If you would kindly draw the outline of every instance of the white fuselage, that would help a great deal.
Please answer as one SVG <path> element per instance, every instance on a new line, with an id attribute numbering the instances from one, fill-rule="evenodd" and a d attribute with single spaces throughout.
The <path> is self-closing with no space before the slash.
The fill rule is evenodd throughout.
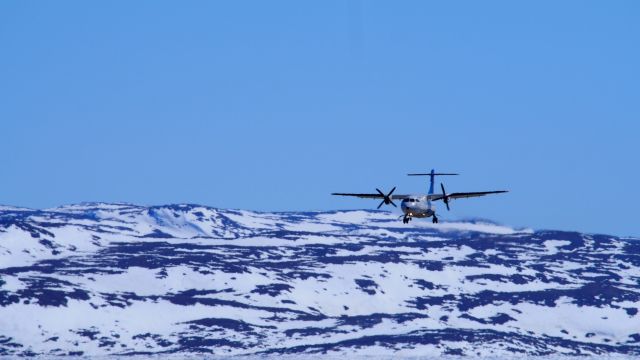
<path id="1" fill-rule="evenodd" d="M 435 208 L 430 201 L 427 201 L 427 197 L 423 195 L 414 195 L 416 196 L 411 196 L 402 200 L 401 204 L 401 208 L 403 212 L 406 216 L 419 218 L 423 218 L 433 216 L 435 213 Z"/>

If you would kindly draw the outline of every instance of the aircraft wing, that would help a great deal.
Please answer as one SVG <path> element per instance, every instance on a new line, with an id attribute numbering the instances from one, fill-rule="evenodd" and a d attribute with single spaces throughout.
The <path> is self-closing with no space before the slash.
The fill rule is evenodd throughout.
<path id="1" fill-rule="evenodd" d="M 364 198 L 377 199 L 384 199 L 384 196 L 378 193 L 333 193 L 330 195 L 343 196 L 347 196 Z M 409 197 L 409 195 L 392 195 L 391 198 L 401 200 Z"/>
<path id="2" fill-rule="evenodd" d="M 447 197 L 451 199 L 466 198 L 476 197 L 488 195 L 492 194 L 505 193 L 509 191 L 500 190 L 502 191 L 497 191 L 475 192 L 462 192 L 447 194 Z M 433 195 L 428 195 L 431 201 L 435 201 L 442 200 L 445 196 L 442 194 L 431 194 Z"/>

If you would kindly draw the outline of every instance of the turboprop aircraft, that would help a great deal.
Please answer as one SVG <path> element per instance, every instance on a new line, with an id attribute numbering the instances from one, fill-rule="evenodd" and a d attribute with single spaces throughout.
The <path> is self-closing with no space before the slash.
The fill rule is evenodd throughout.
<path id="1" fill-rule="evenodd" d="M 332 193 L 332 195 L 345 196 L 350 196 L 363 198 L 382 199 L 377 208 L 379 209 L 383 204 L 397 206 L 394 202 L 394 199 L 401 200 L 401 208 L 403 212 L 403 223 L 407 224 L 413 217 L 420 218 L 425 218 L 432 217 L 432 223 L 438 223 L 438 218 L 436 215 L 435 207 L 431 202 L 442 200 L 446 206 L 447 210 L 450 211 L 450 202 L 452 199 L 476 197 L 492 194 L 504 193 L 509 192 L 504 190 L 479 192 L 459 192 L 447 194 L 444 185 L 440 182 L 442 194 L 434 194 L 434 182 L 435 176 L 442 176 L 459 175 L 454 173 L 437 173 L 432 169 L 430 173 L 420 173 L 406 174 L 409 176 L 430 176 L 430 185 L 428 194 L 408 195 L 392 195 L 396 189 L 396 186 L 387 194 L 376 188 L 377 193 Z"/>

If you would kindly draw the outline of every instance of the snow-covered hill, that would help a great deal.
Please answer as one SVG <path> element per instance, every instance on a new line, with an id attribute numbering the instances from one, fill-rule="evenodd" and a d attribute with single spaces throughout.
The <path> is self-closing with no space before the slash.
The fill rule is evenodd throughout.
<path id="1" fill-rule="evenodd" d="M 81 204 L 43 211 L 0 206 L 0 355 L 67 354 L 95 355 L 164 353 L 267 354 L 300 353 L 418 355 L 594 354 L 611 353 L 640 354 L 640 242 L 636 239 L 568 232 L 519 230 L 482 222 L 432 224 L 418 219 L 405 226 L 393 213 L 366 211 L 295 213 L 259 213 L 216 209 L 192 205 L 145 207 L 123 204 Z"/>

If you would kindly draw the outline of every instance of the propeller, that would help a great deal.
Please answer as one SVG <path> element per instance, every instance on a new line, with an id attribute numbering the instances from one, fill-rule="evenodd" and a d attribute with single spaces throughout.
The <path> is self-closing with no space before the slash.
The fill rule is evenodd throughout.
<path id="1" fill-rule="evenodd" d="M 445 204 L 448 211 L 450 211 L 449 201 L 449 197 L 446 193 L 443 183 L 441 183 L 441 187 L 443 196 L 443 201 Z"/>
<path id="2" fill-rule="evenodd" d="M 398 207 L 397 206 L 392 200 L 392 198 L 391 196 L 395 190 L 396 188 L 395 186 L 389 193 L 385 195 L 382 191 L 377 188 L 376 189 L 379 194 L 382 195 L 383 199 L 378 206 L 377 209 L 381 209 L 379 208 L 384 204 L 388 205 L 390 204 L 394 206 L 394 207 Z"/>

